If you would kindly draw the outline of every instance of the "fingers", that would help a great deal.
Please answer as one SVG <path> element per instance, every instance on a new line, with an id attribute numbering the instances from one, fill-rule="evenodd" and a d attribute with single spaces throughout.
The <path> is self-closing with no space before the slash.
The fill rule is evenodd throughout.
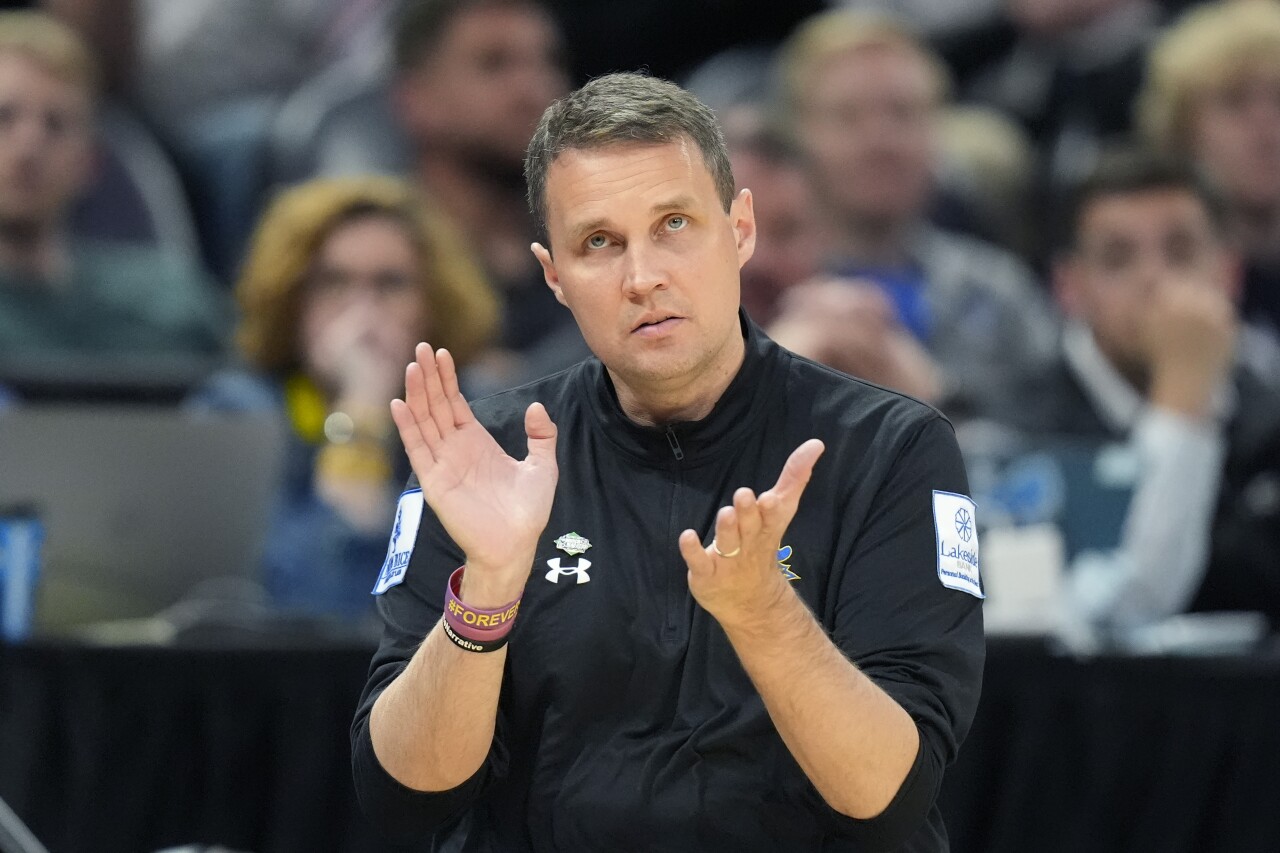
<path id="1" fill-rule="evenodd" d="M 444 394 L 450 406 L 453 422 L 457 427 L 476 420 L 467 402 L 460 392 L 455 361 L 451 353 L 446 349 L 441 348 L 436 354 Z"/>
<path id="2" fill-rule="evenodd" d="M 765 505 L 764 524 L 771 529 L 785 527 L 794 515 L 801 496 L 810 479 L 815 464 L 825 449 L 824 443 L 817 439 L 810 439 L 803 443 L 789 456 L 775 485 L 759 499 Z"/>
<path id="3" fill-rule="evenodd" d="M 557 434 L 558 430 L 541 402 L 535 402 L 528 407 L 525 414 L 525 427 L 529 456 L 538 458 L 554 463 Z"/>
<path id="4" fill-rule="evenodd" d="M 710 575 L 714 570 L 714 562 L 712 557 L 701 543 L 699 535 L 691 529 L 686 529 L 679 535 L 678 542 L 679 549 L 691 573 L 696 577 Z"/>
<path id="5" fill-rule="evenodd" d="M 431 414 L 425 380 L 425 372 L 420 362 L 413 362 L 407 366 L 405 374 L 405 396 L 404 401 L 411 417 L 414 428 L 420 435 L 422 439 L 433 452 L 439 447 L 440 435 Z M 424 345 L 419 345 L 419 354 Z"/>
<path id="6" fill-rule="evenodd" d="M 408 404 L 401 400 L 397 399 L 391 401 L 390 405 L 392 418 L 396 426 L 407 455 L 416 464 L 420 460 L 428 464 L 434 463 L 434 455 L 426 441 Z"/>
<path id="7" fill-rule="evenodd" d="M 415 346 L 415 361 L 406 368 L 406 392 L 405 401 L 426 443 L 436 453 L 440 442 L 460 425 L 475 419 L 458 389 L 456 370 L 451 354 L 442 349 L 438 355 L 425 341 Z"/>
<path id="8" fill-rule="evenodd" d="M 424 376 L 426 398 L 431 418 L 434 422 L 439 433 L 444 438 L 456 429 L 452 405 L 445 394 L 440 365 L 432 348 L 427 343 L 420 343 L 416 349 L 417 362 L 422 368 Z"/>

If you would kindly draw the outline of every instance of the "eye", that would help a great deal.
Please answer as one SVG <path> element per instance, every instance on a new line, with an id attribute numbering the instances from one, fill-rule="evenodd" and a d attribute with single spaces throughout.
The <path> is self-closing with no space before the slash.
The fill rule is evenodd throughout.
<path id="1" fill-rule="evenodd" d="M 667 218 L 666 223 L 669 230 L 674 231 L 678 231 L 684 229 L 689 222 L 685 216 L 676 214 Z"/>
<path id="2" fill-rule="evenodd" d="M 602 249 L 608 245 L 608 238 L 603 234 L 597 233 L 587 237 L 586 244 L 589 249 Z"/>

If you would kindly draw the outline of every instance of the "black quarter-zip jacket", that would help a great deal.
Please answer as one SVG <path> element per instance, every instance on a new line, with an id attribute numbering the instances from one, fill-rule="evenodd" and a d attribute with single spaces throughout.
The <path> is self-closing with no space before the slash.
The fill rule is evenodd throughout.
<path id="1" fill-rule="evenodd" d="M 427 506 L 402 581 L 378 597 L 385 628 L 352 729 L 355 784 L 367 814 L 390 835 L 438 840 L 466 833 L 464 851 L 945 851 L 948 842 L 935 801 L 943 773 L 969 728 L 979 696 L 984 649 L 980 599 L 941 583 L 933 491 L 967 494 L 966 476 L 950 423 L 931 407 L 805 360 L 775 345 L 742 314 L 747 353 L 740 371 L 706 419 L 656 428 L 639 426 L 624 416 L 604 367 L 594 358 L 546 379 L 478 401 L 474 412 L 508 454 L 524 458 L 524 409 L 540 400 L 558 427 L 559 478 L 554 503 L 510 638 L 492 749 L 478 773 L 454 790 L 432 793 L 410 791 L 386 773 L 373 752 L 367 723 L 372 704 L 441 617 L 447 577 L 464 559 Z M 873 820 L 850 819 L 826 805 L 785 746 L 720 625 L 692 599 L 676 537 L 689 527 L 711 540 L 715 515 L 738 487 L 771 488 L 790 452 L 811 436 L 827 444 L 782 543 L 780 567 L 841 650 L 912 715 L 920 731 L 920 754 L 893 803 Z"/>

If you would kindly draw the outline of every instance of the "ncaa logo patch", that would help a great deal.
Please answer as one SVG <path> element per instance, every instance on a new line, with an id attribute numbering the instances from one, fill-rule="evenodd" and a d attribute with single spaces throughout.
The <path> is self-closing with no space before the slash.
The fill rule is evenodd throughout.
<path id="1" fill-rule="evenodd" d="M 372 592 L 375 595 L 381 595 L 391 588 L 403 582 L 416 540 L 425 504 L 421 488 L 405 491 L 399 499 L 392 533 L 390 539 L 387 553 Z"/>

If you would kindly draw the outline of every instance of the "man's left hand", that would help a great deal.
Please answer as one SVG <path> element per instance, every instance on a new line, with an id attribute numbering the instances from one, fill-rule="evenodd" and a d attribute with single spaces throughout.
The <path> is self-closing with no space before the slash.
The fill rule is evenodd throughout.
<path id="1" fill-rule="evenodd" d="M 757 497 L 749 488 L 740 488 L 734 493 L 732 505 L 721 508 L 717 514 L 713 543 L 704 549 L 698 533 L 690 529 L 684 531 L 679 538 L 679 547 L 688 567 L 688 581 L 693 597 L 725 627 L 747 627 L 765 620 L 781 599 L 790 592 L 787 580 L 778 568 L 777 555 L 782 537 L 797 511 L 799 501 L 824 446 L 820 440 L 809 439 L 792 452 L 774 486 Z"/>

